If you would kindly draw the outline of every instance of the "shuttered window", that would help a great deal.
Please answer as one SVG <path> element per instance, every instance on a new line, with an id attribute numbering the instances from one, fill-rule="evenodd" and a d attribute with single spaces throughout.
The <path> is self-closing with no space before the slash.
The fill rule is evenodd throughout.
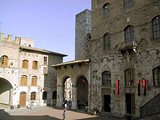
<path id="1" fill-rule="evenodd" d="M 152 25 L 153 33 L 153 38 L 160 38 L 160 16 L 155 17 L 152 21 Z"/>
<path id="2" fill-rule="evenodd" d="M 32 69 L 38 69 L 38 61 L 33 61 Z"/>
<path id="3" fill-rule="evenodd" d="M 2 56 L 1 66 L 6 67 L 8 66 L 8 57 L 6 56 Z"/>
<path id="4" fill-rule="evenodd" d="M 22 64 L 22 68 L 28 68 L 28 60 L 23 60 Z"/>
<path id="5" fill-rule="evenodd" d="M 36 100 L 36 92 L 32 92 L 31 95 L 31 100 Z"/>
<path id="6" fill-rule="evenodd" d="M 37 77 L 35 76 L 32 77 L 31 86 L 37 86 Z"/>
<path id="7" fill-rule="evenodd" d="M 134 33 L 134 29 L 132 25 L 130 25 L 126 27 L 124 31 L 125 31 L 125 44 L 130 44 L 135 40 Z"/>
<path id="8" fill-rule="evenodd" d="M 111 44 L 110 35 L 109 33 L 106 33 L 103 38 L 104 38 L 104 50 L 107 50 L 111 48 Z"/>
<path id="9" fill-rule="evenodd" d="M 20 86 L 27 86 L 27 76 L 26 75 L 22 75 L 21 78 Z"/>

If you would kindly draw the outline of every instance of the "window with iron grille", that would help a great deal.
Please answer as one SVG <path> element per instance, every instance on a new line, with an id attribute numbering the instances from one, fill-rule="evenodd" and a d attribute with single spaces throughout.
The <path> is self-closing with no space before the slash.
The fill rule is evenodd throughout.
<path id="1" fill-rule="evenodd" d="M 8 56 L 4 55 L 5 56 L 2 56 L 1 66 L 6 67 L 8 66 Z"/>
<path id="2" fill-rule="evenodd" d="M 133 26 L 129 25 L 131 26 L 127 26 L 124 31 L 125 31 L 125 44 L 129 44 L 133 42 L 135 38 L 134 37 L 134 30 Z"/>
<path id="3" fill-rule="evenodd" d="M 43 93 L 43 97 L 42 98 L 43 100 L 47 100 L 47 92 L 45 90 Z"/>
<path id="4" fill-rule="evenodd" d="M 102 74 L 102 85 L 112 86 L 111 85 L 111 73 L 108 71 L 104 71 Z"/>
<path id="5" fill-rule="evenodd" d="M 33 61 L 33 64 L 32 69 L 38 69 L 38 61 Z"/>
<path id="6" fill-rule="evenodd" d="M 35 76 L 32 77 L 31 86 L 36 86 L 37 84 L 37 77 Z"/>
<path id="7" fill-rule="evenodd" d="M 160 38 L 160 16 L 155 17 L 152 21 L 152 25 L 153 33 L 153 38 Z"/>
<path id="8" fill-rule="evenodd" d="M 125 70 L 125 84 L 126 86 L 130 86 L 134 85 L 134 73 L 132 69 L 129 69 Z"/>
<path id="9" fill-rule="evenodd" d="M 44 65 L 47 65 L 47 57 L 44 57 Z"/>
<path id="10" fill-rule="evenodd" d="M 110 39 L 110 34 L 108 33 L 107 32 L 104 36 L 104 50 L 111 49 L 111 39 L 110 41 L 111 37 Z"/>
<path id="11" fill-rule="evenodd" d="M 23 60 L 22 63 L 22 68 L 28 68 L 28 60 Z"/>
<path id="12" fill-rule="evenodd" d="M 129 7 L 133 4 L 133 0 L 124 0 L 124 8 L 128 8 Z"/>
<path id="13" fill-rule="evenodd" d="M 160 86 L 160 66 L 159 66 L 153 69 L 153 80 L 154 86 Z"/>
<path id="14" fill-rule="evenodd" d="M 36 100 L 36 92 L 31 92 L 31 100 Z"/>
<path id="15" fill-rule="evenodd" d="M 22 75 L 21 78 L 20 86 L 27 86 L 27 76 L 26 75 Z"/>
<path id="16" fill-rule="evenodd" d="M 108 3 L 104 5 L 103 8 L 104 17 L 108 17 L 110 13 L 110 4 Z"/>

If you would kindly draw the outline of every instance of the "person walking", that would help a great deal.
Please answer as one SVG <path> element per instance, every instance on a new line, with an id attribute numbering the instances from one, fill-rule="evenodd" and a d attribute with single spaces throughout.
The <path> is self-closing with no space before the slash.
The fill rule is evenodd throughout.
<path id="1" fill-rule="evenodd" d="M 65 120 L 65 109 L 62 115 L 63 116 L 63 120 Z"/>

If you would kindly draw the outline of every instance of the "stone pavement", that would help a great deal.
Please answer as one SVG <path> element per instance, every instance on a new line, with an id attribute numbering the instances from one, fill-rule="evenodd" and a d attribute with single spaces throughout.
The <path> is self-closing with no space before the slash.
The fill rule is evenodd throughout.
<path id="1" fill-rule="evenodd" d="M 62 116 L 63 110 L 50 108 L 51 107 L 42 106 L 38 106 L 40 107 L 34 107 L 33 110 L 25 108 L 21 108 L 12 110 L 6 110 L 0 109 L 0 120 L 62 120 Z M 94 116 L 83 113 L 72 111 L 66 110 L 66 119 L 64 120 L 120 120 L 117 118 L 118 119 L 114 118 L 102 117 Z"/>

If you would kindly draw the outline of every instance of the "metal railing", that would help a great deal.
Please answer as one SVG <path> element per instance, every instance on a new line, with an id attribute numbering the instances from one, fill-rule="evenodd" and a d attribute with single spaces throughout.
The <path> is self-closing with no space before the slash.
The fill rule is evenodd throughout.
<path id="1" fill-rule="evenodd" d="M 160 94 L 159 94 L 153 98 L 144 105 L 141 107 L 140 106 L 140 111 L 141 117 L 150 116 L 160 112 Z"/>

